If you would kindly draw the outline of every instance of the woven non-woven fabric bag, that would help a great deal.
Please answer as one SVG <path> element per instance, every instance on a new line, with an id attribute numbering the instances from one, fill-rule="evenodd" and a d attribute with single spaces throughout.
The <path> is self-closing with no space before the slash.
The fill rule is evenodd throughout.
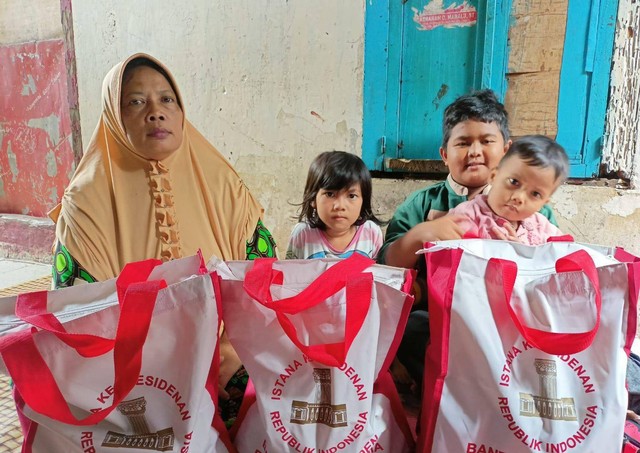
<path id="1" fill-rule="evenodd" d="M 155 259 L 127 265 L 117 279 L 64 289 L 31 293 L 0 300 L 0 371 L 10 374 L 15 386 L 14 394 L 24 436 L 22 451 L 28 453 L 119 452 L 161 451 L 178 452 L 219 452 L 234 451 L 216 408 L 217 391 L 219 306 L 216 287 L 217 278 L 207 273 L 199 255 L 162 264 Z"/>
<path id="2" fill-rule="evenodd" d="M 408 293 L 413 275 L 407 270 L 375 265 L 371 259 L 355 254 L 344 260 L 292 260 L 280 261 L 261 259 L 251 262 L 226 262 L 226 269 L 213 265 L 221 279 L 220 287 L 227 334 L 248 372 L 251 381 L 233 432 L 235 445 L 241 453 L 323 451 L 332 452 L 389 451 L 401 453 L 413 451 L 414 442 L 388 369 L 397 349 L 412 301 Z"/>
<path id="3" fill-rule="evenodd" d="M 569 242 L 553 242 L 534 247 L 503 241 L 471 240 L 437 242 L 426 251 L 431 339 L 426 354 L 419 452 L 597 452 L 621 452 L 627 401 L 625 375 L 628 354 L 636 331 L 638 289 L 640 278 L 640 261 L 624 251 Z"/>

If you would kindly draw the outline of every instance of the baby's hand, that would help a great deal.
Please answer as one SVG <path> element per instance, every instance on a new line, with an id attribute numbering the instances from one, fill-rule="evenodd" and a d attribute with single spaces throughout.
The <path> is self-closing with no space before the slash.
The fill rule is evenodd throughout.
<path id="1" fill-rule="evenodd" d="M 509 222 L 505 222 L 502 226 L 502 228 L 495 226 L 492 228 L 491 232 L 494 236 L 495 239 L 510 241 L 515 242 L 521 242 L 517 235 L 515 227 Z"/>
<path id="2" fill-rule="evenodd" d="M 429 242 L 438 241 L 459 239 L 463 236 L 465 231 L 460 224 L 468 220 L 466 216 L 450 214 L 431 221 L 427 221 L 420 224 L 423 242 Z"/>

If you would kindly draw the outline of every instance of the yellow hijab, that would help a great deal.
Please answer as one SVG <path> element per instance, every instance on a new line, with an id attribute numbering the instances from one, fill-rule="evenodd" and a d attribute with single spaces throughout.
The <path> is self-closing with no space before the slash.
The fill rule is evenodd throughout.
<path id="1" fill-rule="evenodd" d="M 173 154 L 161 161 L 150 161 L 138 155 L 127 137 L 121 117 L 120 101 L 124 68 L 130 61 L 142 57 L 158 64 L 166 73 L 184 113 L 184 105 L 175 81 L 168 69 L 152 56 L 138 53 L 114 66 L 105 77 L 102 89 L 103 111 L 96 129 L 60 204 L 49 214 L 56 223 L 56 237 L 86 270 L 99 281 L 117 276 L 126 263 L 151 258 L 167 260 L 190 255 L 201 249 L 206 260 L 213 254 L 224 260 L 245 259 L 247 241 L 252 235 L 263 211 L 228 161 L 185 119 L 181 146 Z"/>

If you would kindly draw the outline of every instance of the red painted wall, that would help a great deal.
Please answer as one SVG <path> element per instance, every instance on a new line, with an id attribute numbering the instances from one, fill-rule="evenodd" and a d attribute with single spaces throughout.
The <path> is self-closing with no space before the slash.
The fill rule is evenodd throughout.
<path id="1" fill-rule="evenodd" d="M 73 169 L 73 153 L 71 143 L 71 127 L 64 42 L 61 38 L 52 40 L 0 46 L 0 212 L 21 214 L 42 217 L 59 202 Z"/>

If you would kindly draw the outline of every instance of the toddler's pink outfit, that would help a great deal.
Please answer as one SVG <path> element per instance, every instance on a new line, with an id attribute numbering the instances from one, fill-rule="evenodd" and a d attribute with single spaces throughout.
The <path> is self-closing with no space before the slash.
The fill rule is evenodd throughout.
<path id="1" fill-rule="evenodd" d="M 460 223 L 461 227 L 465 230 L 465 235 L 488 239 L 499 239 L 492 230 L 496 227 L 507 235 L 507 230 L 504 225 L 509 221 L 497 215 L 492 211 L 487 202 L 487 195 L 477 195 L 474 199 L 462 203 L 448 212 L 451 214 L 458 214 L 466 216 L 469 220 Z M 522 243 L 528 245 L 540 245 L 546 243 L 549 237 L 558 236 L 562 236 L 562 232 L 545 217 L 541 213 L 536 213 L 531 216 L 521 221 L 516 231 L 517 238 Z"/>

